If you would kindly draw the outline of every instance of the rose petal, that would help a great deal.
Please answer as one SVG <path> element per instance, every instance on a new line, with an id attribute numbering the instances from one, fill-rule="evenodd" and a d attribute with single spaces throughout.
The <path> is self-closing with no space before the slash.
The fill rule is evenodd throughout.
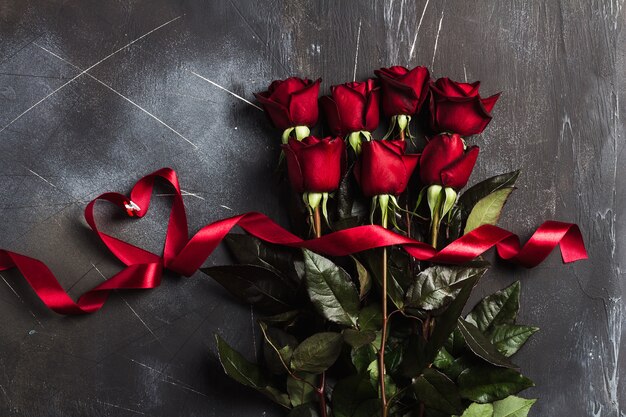
<path id="1" fill-rule="evenodd" d="M 481 133 L 490 121 L 492 117 L 483 104 L 479 96 L 469 98 L 461 98 L 455 97 L 447 98 L 435 97 L 434 102 L 433 125 L 433 129 L 438 132 L 452 132 L 457 133 L 463 136 L 468 136 Z"/>
<path id="2" fill-rule="evenodd" d="M 479 152 L 479 148 L 476 146 L 471 146 L 465 153 L 465 154 L 455 161 L 441 172 L 441 181 L 443 186 L 450 187 L 458 190 L 466 186 L 475 165 Z"/>
<path id="3" fill-rule="evenodd" d="M 420 167 L 420 177 L 422 182 L 427 185 L 440 184 L 441 178 L 441 172 L 448 166 L 463 155 L 464 151 L 463 141 L 457 133 L 453 135 L 438 135 L 430 140 L 422 152 Z"/>
<path id="4" fill-rule="evenodd" d="M 433 87 L 440 95 L 448 97 L 471 97 L 479 95 L 480 80 L 473 83 L 466 83 L 456 82 L 446 77 L 442 77 L 435 82 Z"/>
<path id="5" fill-rule="evenodd" d="M 312 83 L 307 79 L 302 79 L 295 77 L 291 77 L 281 81 L 279 80 L 273 82 L 268 89 L 270 93 L 269 98 L 286 106 L 289 103 L 289 99 L 292 94 L 305 88 Z"/>
<path id="6" fill-rule="evenodd" d="M 365 114 L 363 116 L 363 120 L 362 122 L 365 130 L 369 132 L 373 132 L 377 128 L 379 124 L 380 112 L 379 106 L 380 96 L 380 90 L 378 86 L 370 92 L 366 106 Z"/>
<path id="7" fill-rule="evenodd" d="M 326 120 L 331 132 L 335 135 L 342 136 L 347 135 L 342 127 L 343 125 L 340 116 L 339 111 L 335 102 L 330 96 L 324 96 L 320 98 L 319 103 L 326 117 Z"/>
<path id="8" fill-rule="evenodd" d="M 316 123 L 318 118 L 318 96 L 321 80 L 319 79 L 304 88 L 291 94 L 288 108 L 292 121 L 297 125 L 313 127 Z"/>
<path id="9" fill-rule="evenodd" d="M 362 122 L 366 104 L 366 97 L 358 92 L 344 85 L 338 85 L 333 93 L 333 97 L 338 109 L 343 128 L 346 133 L 354 132 L 364 130 L 365 127 Z"/>
<path id="10" fill-rule="evenodd" d="M 269 99 L 259 93 L 255 94 L 255 96 L 262 105 L 264 109 L 267 116 L 276 128 L 282 130 L 295 126 L 292 121 L 288 110 L 286 107 Z"/>
<path id="11" fill-rule="evenodd" d="M 300 165 L 297 151 L 292 149 L 293 144 L 298 141 L 292 138 L 287 142 L 289 143 L 281 146 L 283 150 L 286 158 L 288 175 L 289 180 L 292 188 L 294 192 L 299 193 L 305 192 L 305 187 L 303 174 L 302 169 Z"/>
<path id="12" fill-rule="evenodd" d="M 387 117 L 403 114 L 408 115 L 414 115 L 420 108 L 425 98 L 428 87 L 429 71 L 424 67 L 417 67 L 409 71 L 402 67 L 391 67 L 394 68 L 401 68 L 401 70 L 388 71 L 391 69 L 381 69 L 375 72 L 379 77 L 381 81 L 383 96 L 383 111 Z"/>
<path id="13" fill-rule="evenodd" d="M 399 195 L 405 190 L 410 173 L 407 168 L 415 167 L 412 158 L 407 159 L 408 163 L 408 167 L 403 160 L 403 153 L 406 143 L 398 141 L 371 141 L 362 143 L 362 151 L 354 172 L 357 179 L 365 196 L 370 197 L 377 195 L 384 194 Z"/>
<path id="14" fill-rule="evenodd" d="M 481 101 L 487 112 L 491 113 L 493 108 L 495 105 L 501 94 L 502 93 L 497 93 L 487 98 L 481 99 Z"/>

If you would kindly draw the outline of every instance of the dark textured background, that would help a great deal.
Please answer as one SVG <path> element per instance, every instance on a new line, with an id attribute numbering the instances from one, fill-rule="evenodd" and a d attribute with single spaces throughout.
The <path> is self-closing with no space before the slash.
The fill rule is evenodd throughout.
<path id="1" fill-rule="evenodd" d="M 626 413 L 625 285 L 623 281 L 624 241 L 624 151 L 625 85 L 624 0 L 491 0 L 294 1 L 0 0 L 0 246 L 45 260 L 74 298 L 120 268 L 86 227 L 81 214 L 86 202 L 103 191 L 126 191 L 136 179 L 162 166 L 173 166 L 181 176 L 192 231 L 210 221 L 239 212 L 257 210 L 281 217 L 272 178 L 278 139 L 261 112 L 211 83 L 217 84 L 249 100 L 272 79 L 295 75 L 324 78 L 325 85 L 370 76 L 372 69 L 393 64 L 430 66 L 434 75 L 482 81 L 484 94 L 504 90 L 492 123 L 478 141 L 483 151 L 473 181 L 520 167 L 524 170 L 501 224 L 526 238 L 543 219 L 554 218 L 581 224 L 592 260 L 562 267 L 557 253 L 531 272 L 498 264 L 477 290 L 478 297 L 520 278 L 523 282 L 523 321 L 542 328 L 515 360 L 539 386 L 525 393 L 540 398 L 532 416 L 566 416 L 623 417 Z M 0 416 L 278 416 L 281 412 L 263 399 L 224 377 L 212 351 L 215 331 L 252 357 L 255 349 L 253 312 L 230 301 L 223 291 L 199 273 L 190 279 L 168 276 L 159 290 L 114 294 L 102 311 L 87 317 L 61 317 L 47 311 L 14 271 L 0 274 Z M 166 198 L 140 223 L 111 221 L 107 228 L 157 252 L 165 229 Z M 222 250 L 208 261 L 217 264 L 228 261 Z"/>

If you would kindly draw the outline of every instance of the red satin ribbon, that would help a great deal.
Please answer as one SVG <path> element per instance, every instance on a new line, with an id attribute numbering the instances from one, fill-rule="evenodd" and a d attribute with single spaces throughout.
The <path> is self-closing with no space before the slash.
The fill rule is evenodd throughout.
<path id="1" fill-rule="evenodd" d="M 133 188 L 129 198 L 119 193 L 105 193 L 88 204 L 85 211 L 86 221 L 107 247 L 127 267 L 103 283 L 84 294 L 74 303 L 45 264 L 38 260 L 5 250 L 0 250 L 0 271 L 16 267 L 46 306 L 60 314 L 82 314 L 95 312 L 103 306 L 111 290 L 156 288 L 160 285 L 163 267 L 189 277 L 197 271 L 226 235 L 236 226 L 269 243 L 308 249 L 330 256 L 342 256 L 384 246 L 399 245 L 416 259 L 438 263 L 461 264 L 473 259 L 495 246 L 500 258 L 531 268 L 542 262 L 556 246 L 560 246 L 563 262 L 567 263 L 588 258 L 579 228 L 573 224 L 551 221 L 542 224 L 522 248 L 516 235 L 496 226 L 484 225 L 454 241 L 439 251 L 426 244 L 395 233 L 376 225 L 362 226 L 335 232 L 316 239 L 303 240 L 287 231 L 262 214 L 252 212 L 217 221 L 204 227 L 189 240 L 186 214 L 176 172 L 169 168 L 164 168 L 139 180 Z M 126 211 L 130 217 L 142 218 L 148 211 L 154 183 L 159 178 L 173 185 L 175 192 L 162 257 L 99 231 L 93 213 L 95 203 L 100 199 L 114 204 Z"/>

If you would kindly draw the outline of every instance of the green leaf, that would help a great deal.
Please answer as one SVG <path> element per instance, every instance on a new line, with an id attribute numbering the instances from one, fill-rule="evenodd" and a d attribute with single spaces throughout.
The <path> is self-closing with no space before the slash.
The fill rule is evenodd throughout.
<path id="1" fill-rule="evenodd" d="M 482 225 L 488 224 L 495 225 L 500 217 L 502 209 L 514 188 L 512 187 L 506 187 L 498 190 L 479 200 L 471 211 L 467 219 L 466 225 L 463 233 L 466 234 Z"/>
<path id="2" fill-rule="evenodd" d="M 362 301 L 371 289 L 371 277 L 369 273 L 365 267 L 355 257 L 351 257 L 355 265 L 356 270 L 359 283 L 359 297 Z"/>
<path id="3" fill-rule="evenodd" d="M 410 378 L 420 374 L 424 368 L 433 361 L 426 354 L 427 343 L 421 335 L 415 334 L 411 334 L 404 342 L 405 346 L 403 351 L 411 353 L 404 356 L 402 363 L 400 365 L 401 374 L 405 377 Z"/>
<path id="4" fill-rule="evenodd" d="M 357 374 L 348 377 L 337 382 L 334 388 L 332 396 L 332 405 L 334 417 L 353 417 L 360 405 L 368 400 L 377 398 L 377 390 L 372 384 L 370 379 L 367 375 Z"/>
<path id="5" fill-rule="evenodd" d="M 514 354 L 525 344 L 529 337 L 539 330 L 539 328 L 530 326 L 506 324 L 501 324 L 493 327 L 489 334 L 491 341 L 498 350 L 504 355 L 508 357 L 512 356 Z"/>
<path id="6" fill-rule="evenodd" d="M 351 352 L 351 358 L 352 362 L 356 369 L 358 373 L 362 373 L 366 371 L 369 365 L 372 361 L 376 360 L 376 351 L 372 345 L 365 345 L 358 348 L 353 348 Z"/>
<path id="7" fill-rule="evenodd" d="M 480 403 L 487 403 L 503 399 L 510 395 L 515 394 L 527 388 L 534 386 L 532 381 L 518 372 L 512 369 L 492 367 L 475 367 L 464 371 L 459 375 L 458 382 L 461 397 Z"/>
<path id="8" fill-rule="evenodd" d="M 385 366 L 387 374 L 393 374 L 398 368 L 403 361 L 404 355 L 404 349 L 402 344 L 397 344 L 393 347 L 389 342 L 386 347 L 385 354 Z"/>
<path id="9" fill-rule="evenodd" d="M 472 324 L 467 322 L 460 317 L 458 320 L 458 328 L 463 336 L 467 345 L 474 354 L 486 361 L 497 366 L 509 368 L 515 368 L 515 366 L 509 361 L 507 357 L 503 355 L 477 327 Z"/>
<path id="10" fill-rule="evenodd" d="M 219 359 L 224 369 L 225 373 L 238 382 L 244 385 L 258 389 L 265 386 L 265 380 L 258 366 L 248 361 L 239 353 L 230 347 L 220 336 L 216 335 Z"/>
<path id="11" fill-rule="evenodd" d="M 246 386 L 254 388 L 284 407 L 290 407 L 290 402 L 288 396 L 270 385 L 258 366 L 248 361 L 239 353 L 233 349 L 217 334 L 216 337 L 219 359 L 226 374 L 238 382 Z"/>
<path id="12" fill-rule="evenodd" d="M 461 290 L 454 300 L 450 304 L 442 315 L 436 318 L 434 329 L 428 341 L 426 348 L 426 361 L 431 363 L 439 350 L 448 339 L 450 335 L 457 327 L 457 322 L 471 294 L 473 288 L 487 269 L 486 268 L 480 273 L 475 275 L 470 279 L 463 281 L 461 285 Z"/>
<path id="13" fill-rule="evenodd" d="M 352 175 L 352 164 L 346 171 L 340 182 L 339 186 L 336 193 L 337 205 L 337 214 L 340 219 L 349 218 L 352 216 L 352 210 L 354 202 L 355 190 L 354 180 L 354 175 Z"/>
<path id="14" fill-rule="evenodd" d="M 460 417 L 493 417 L 494 409 L 492 404 L 484 404 L 472 403 L 463 413 Z"/>
<path id="15" fill-rule="evenodd" d="M 353 417 L 376 417 L 380 416 L 380 408 L 381 410 L 380 400 L 376 398 L 377 399 L 371 399 L 366 401 L 360 405 L 352 416 Z"/>
<path id="16" fill-rule="evenodd" d="M 527 399 L 514 396 L 510 396 L 502 400 L 494 402 L 493 405 L 494 412 L 493 417 L 527 417 L 530 409 L 537 400 L 535 399 Z"/>
<path id="17" fill-rule="evenodd" d="M 315 401 L 317 394 L 315 388 L 317 381 L 317 376 L 314 374 L 304 373 L 296 374 L 301 380 L 296 379 L 291 376 L 288 377 L 286 383 L 287 391 L 292 406 L 296 407 L 300 405 Z"/>
<path id="18" fill-rule="evenodd" d="M 444 345 L 450 354 L 456 357 L 460 356 L 461 354 L 465 352 L 466 348 L 465 341 L 457 327 L 450 335 L 446 341 Z"/>
<path id="19" fill-rule="evenodd" d="M 473 324 L 484 332 L 489 331 L 493 326 L 501 324 L 514 324 L 519 310 L 520 290 L 520 285 L 519 281 L 504 289 L 486 297 L 474 307 L 472 311 L 466 316 L 466 321 Z"/>
<path id="20" fill-rule="evenodd" d="M 260 310 L 271 314 L 285 312 L 293 309 L 292 305 L 294 300 L 294 289 L 286 284 L 273 270 L 254 265 L 226 265 L 200 269 L 202 272 L 210 276 L 241 302 L 253 305 Z"/>
<path id="21" fill-rule="evenodd" d="M 465 222 L 471 210 L 479 200 L 496 191 L 502 188 L 509 187 L 513 187 L 519 175 L 519 171 L 516 171 L 492 177 L 477 184 L 466 190 L 459 198 L 457 204 L 451 213 L 450 225 L 451 233 L 451 239 L 454 240 L 460 236 Z"/>
<path id="22" fill-rule="evenodd" d="M 343 338 L 340 333 L 328 332 L 323 333 L 318 333 L 304 340 L 295 350 L 292 356 L 292 360 L 291 365 L 294 370 L 298 371 L 316 373 L 322 373 L 332 365 L 340 355 L 343 342 Z"/>
<path id="23" fill-rule="evenodd" d="M 433 310 L 441 308 L 448 304 L 457 296 L 461 288 L 460 283 L 467 280 L 471 279 L 475 276 L 484 274 L 486 268 L 473 268 L 437 265 L 426 269 L 419 273 L 413 286 L 408 290 L 405 303 L 409 307 L 414 307 L 426 310 Z"/>
<path id="24" fill-rule="evenodd" d="M 358 316 L 358 325 L 359 329 L 364 330 L 371 330 L 376 331 L 382 329 L 382 317 L 381 306 L 375 303 L 367 306 L 363 308 L 360 312 Z"/>
<path id="25" fill-rule="evenodd" d="M 419 400 L 424 403 L 426 407 L 432 408 L 450 414 L 459 413 L 464 409 L 456 385 L 446 376 L 440 372 L 432 368 L 426 368 L 420 376 L 413 381 L 413 388 Z"/>
<path id="26" fill-rule="evenodd" d="M 281 375 L 287 373 L 289 364 L 294 350 L 298 343 L 297 339 L 293 336 L 279 329 L 268 327 L 264 322 L 259 323 L 264 339 L 263 350 L 265 362 L 268 368 L 272 373 Z"/>
<path id="27" fill-rule="evenodd" d="M 393 267 L 392 264 L 391 259 L 389 259 L 387 279 L 388 288 L 387 289 L 388 297 L 398 309 L 402 309 L 404 305 L 405 289 L 400 283 L 402 280 L 402 274 L 407 275 L 407 269 L 401 269 Z M 377 250 L 367 252 L 366 260 L 370 271 L 381 288 L 382 286 L 382 251 Z"/>
<path id="28" fill-rule="evenodd" d="M 509 187 L 513 187 L 521 171 L 517 170 L 515 171 L 495 176 L 478 183 L 466 190 L 460 197 L 457 204 L 469 210 L 474 207 L 477 202 L 488 195 L 501 189 Z"/>
<path id="29" fill-rule="evenodd" d="M 345 342 L 354 348 L 358 348 L 362 346 L 366 345 L 372 342 L 376 339 L 376 332 L 369 330 L 365 330 L 361 331 L 352 329 L 346 329 L 342 332 L 344 337 Z"/>
<path id="30" fill-rule="evenodd" d="M 309 297 L 321 315 L 331 321 L 348 326 L 356 326 L 359 309 L 359 295 L 348 274 L 342 269 L 326 258 L 311 251 L 304 249 L 305 271 L 305 278 Z"/>
<path id="31" fill-rule="evenodd" d="M 454 358 L 445 348 L 441 348 L 432 364 L 438 369 L 442 371 L 447 376 L 453 380 L 455 380 L 461 372 L 468 368 L 468 359 L 464 357 Z"/>
<path id="32" fill-rule="evenodd" d="M 317 408 L 317 404 L 303 404 L 292 409 L 286 417 L 319 417 L 319 413 Z"/>
<path id="33" fill-rule="evenodd" d="M 444 371 L 450 367 L 453 363 L 455 358 L 443 347 L 442 347 L 437 354 L 433 362 L 433 365 L 440 370 Z"/>
<path id="34" fill-rule="evenodd" d="M 297 318 L 300 313 L 298 310 L 292 310 L 286 312 L 277 314 L 269 316 L 264 316 L 260 319 L 265 323 L 271 325 L 278 326 L 286 328 L 294 324 Z"/>
<path id="35" fill-rule="evenodd" d="M 277 274 L 285 276 L 295 282 L 299 282 L 299 277 L 297 272 L 298 268 L 302 269 L 301 251 L 283 246 L 269 244 L 249 234 L 239 234 L 229 233 L 224 239 L 224 241 L 237 262 L 237 263 L 261 266 L 269 269 L 273 269 Z"/>

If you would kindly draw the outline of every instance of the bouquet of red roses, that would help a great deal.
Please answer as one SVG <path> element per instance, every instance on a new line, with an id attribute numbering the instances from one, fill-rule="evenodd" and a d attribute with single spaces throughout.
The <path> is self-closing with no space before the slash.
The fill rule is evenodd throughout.
<path id="1" fill-rule="evenodd" d="M 467 315 L 462 314 L 471 292 L 490 265 L 482 258 L 456 266 L 420 261 L 397 245 L 330 259 L 308 249 L 300 250 L 267 243 L 248 234 L 230 234 L 225 240 L 238 264 L 203 269 L 239 300 L 253 305 L 264 316 L 258 321 L 264 339 L 262 364 L 251 363 L 217 337 L 220 360 L 226 373 L 237 381 L 259 391 L 288 410 L 291 417 L 451 416 L 480 417 L 526 416 L 535 400 L 521 398 L 514 395 L 534 384 L 510 360 L 538 328 L 516 323 L 520 294 L 519 282 L 481 300 Z M 483 181 L 464 191 L 480 152 L 470 136 L 480 134 L 488 124 L 499 94 L 482 99 L 478 83 L 458 83 L 446 78 L 431 80 L 428 69 L 395 67 L 376 70 L 377 79 L 331 86 L 331 94 L 318 99 L 321 81 L 293 78 L 274 82 L 257 97 L 274 126 L 282 132 L 282 150 L 295 208 L 294 227 L 313 237 L 361 225 L 378 224 L 408 238 L 429 242 L 436 250 L 486 224 L 495 224 L 520 172 L 501 174 Z M 311 136 L 320 108 L 326 116 L 327 135 Z M 417 122 L 427 134 L 425 146 L 410 134 L 410 125 Z M 381 139 L 374 137 L 382 115 L 389 121 L 387 134 Z"/>

